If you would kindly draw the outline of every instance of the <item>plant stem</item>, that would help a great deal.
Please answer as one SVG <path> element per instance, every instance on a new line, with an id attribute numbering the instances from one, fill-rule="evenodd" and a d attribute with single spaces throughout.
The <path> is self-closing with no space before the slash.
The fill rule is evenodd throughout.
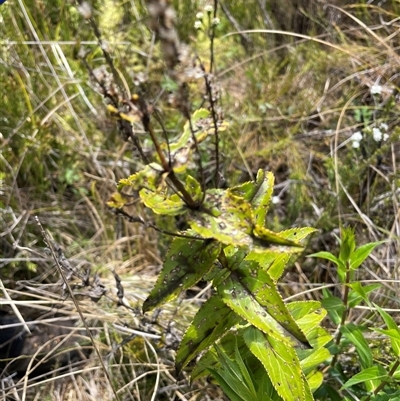
<path id="1" fill-rule="evenodd" d="M 389 382 L 387 381 L 382 381 L 376 388 L 373 393 L 373 394 L 368 395 L 368 397 L 363 401 L 370 401 L 372 395 L 377 395 L 382 388 Z M 400 365 L 400 359 L 398 359 L 393 365 L 389 373 L 388 374 L 389 377 L 393 377 L 393 376 L 397 370 Z"/>
<path id="2" fill-rule="evenodd" d="M 342 336 L 342 332 L 340 330 L 341 327 L 345 325 L 348 315 L 349 311 L 348 302 L 349 293 L 350 289 L 347 284 L 351 283 L 350 282 L 350 270 L 349 261 L 346 261 L 346 275 L 345 279 L 344 288 L 343 303 L 345 308 L 342 314 L 341 321 L 338 328 L 338 332 L 335 341 L 335 345 L 339 346 Z M 333 368 L 337 361 L 338 355 L 340 354 L 336 354 L 332 359 L 330 366 L 332 368 Z"/>
<path id="3" fill-rule="evenodd" d="M 145 131 L 148 132 L 155 147 L 157 153 L 159 157 L 163 170 L 168 173 L 168 177 L 174 186 L 177 191 L 180 192 L 186 204 L 192 209 L 198 208 L 198 204 L 197 204 L 186 190 L 184 186 L 180 180 L 176 176 L 169 162 L 166 158 L 163 152 L 155 134 L 153 127 L 151 123 L 148 108 L 143 99 L 139 96 L 139 102 L 141 110 L 143 114 L 142 121 Z"/>

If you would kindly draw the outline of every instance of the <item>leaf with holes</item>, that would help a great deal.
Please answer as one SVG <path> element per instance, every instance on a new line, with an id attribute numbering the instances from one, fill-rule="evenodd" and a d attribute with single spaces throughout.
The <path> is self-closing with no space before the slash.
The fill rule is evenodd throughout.
<path id="1" fill-rule="evenodd" d="M 286 344 L 289 347 L 298 346 L 302 347 L 304 345 L 302 341 L 300 341 L 268 313 L 268 312 L 256 299 L 249 289 L 245 288 L 239 280 L 236 274 L 232 273 L 230 277 L 227 278 L 217 286 L 217 291 L 222 300 L 236 313 L 244 319 L 262 331 L 272 336 Z"/>
<path id="2" fill-rule="evenodd" d="M 227 245 L 244 246 L 249 246 L 253 243 L 250 235 L 252 231 L 252 210 L 250 204 L 242 198 L 236 196 L 228 192 L 218 191 L 208 191 L 205 197 L 203 208 L 198 211 L 192 211 L 189 216 L 188 222 L 194 232 L 205 238 L 213 238 Z"/>
<path id="3" fill-rule="evenodd" d="M 304 380 L 301 370 L 299 360 L 293 347 L 289 347 L 278 339 L 262 332 L 254 327 L 250 326 L 244 330 L 243 336 L 246 343 L 252 353 L 260 360 L 267 372 L 275 389 L 284 401 L 306 401 L 305 385 L 309 385 Z"/>
<path id="4" fill-rule="evenodd" d="M 269 252 L 258 253 L 253 251 L 249 252 L 246 256 L 246 260 L 253 261 L 257 262 L 263 270 L 267 271 L 271 278 L 275 280 L 279 279 L 291 257 L 290 253 L 286 253 L 278 252 L 270 250 Z"/>
<path id="5" fill-rule="evenodd" d="M 187 330 L 180 344 L 176 357 L 176 368 L 179 373 L 186 365 L 200 353 L 207 349 L 217 341 L 221 337 L 233 326 L 239 322 L 241 318 L 222 302 L 219 297 L 213 296 L 203 304 L 195 316 L 192 323 Z"/>
<path id="6" fill-rule="evenodd" d="M 175 216 L 183 214 L 188 210 L 187 206 L 183 200 L 176 194 L 169 196 L 159 193 L 145 189 L 142 189 L 139 193 L 141 199 L 145 205 L 157 214 Z"/>
<path id="7" fill-rule="evenodd" d="M 229 189 L 231 193 L 244 199 L 250 203 L 256 211 L 260 212 L 255 220 L 256 223 L 262 226 L 265 226 L 265 217 L 267 213 L 269 204 L 273 189 L 274 177 L 272 173 L 264 171 L 260 169 L 257 174 L 256 181 L 249 181 Z"/>
<path id="8" fill-rule="evenodd" d="M 285 245 L 285 246 L 298 247 L 302 250 L 303 246 L 300 241 L 301 240 L 296 238 L 296 234 L 303 238 L 310 233 L 316 230 L 308 227 L 299 229 L 289 230 L 277 233 L 259 225 L 255 225 L 253 233 L 256 237 L 268 244 Z"/>
<path id="9" fill-rule="evenodd" d="M 162 303 L 168 302 L 175 298 L 183 291 L 191 287 L 199 281 L 211 268 L 220 251 L 221 245 L 215 241 L 209 240 L 201 240 L 181 238 L 175 238 L 168 252 L 161 272 L 154 287 L 145 301 L 143 305 L 143 312 L 149 311 Z"/>
<path id="10" fill-rule="evenodd" d="M 256 187 L 257 189 L 250 202 L 253 207 L 254 211 L 254 224 L 264 227 L 266 223 L 266 217 L 268 210 L 268 208 L 271 198 L 273 192 L 274 178 L 273 174 L 270 172 L 264 172 L 263 170 L 259 170 L 257 174 L 256 183 Z"/>
<path id="11" fill-rule="evenodd" d="M 309 345 L 306 337 L 290 313 L 277 289 L 275 284 L 267 272 L 263 271 L 256 262 L 243 261 L 237 271 L 237 276 L 240 283 L 255 299 L 266 311 L 274 319 L 289 333 L 305 346 L 309 348 Z"/>
<path id="12" fill-rule="evenodd" d="M 138 172 L 128 177 L 119 181 L 117 188 L 120 192 L 125 187 L 129 187 L 137 191 L 141 190 L 142 188 L 146 188 L 150 190 L 156 191 L 160 183 L 160 176 L 162 175 L 163 171 L 162 167 L 155 163 L 151 163 Z"/>

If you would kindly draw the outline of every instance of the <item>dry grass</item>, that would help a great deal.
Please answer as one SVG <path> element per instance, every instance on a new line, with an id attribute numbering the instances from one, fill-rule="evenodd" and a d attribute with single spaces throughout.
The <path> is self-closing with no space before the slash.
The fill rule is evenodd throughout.
<path id="1" fill-rule="evenodd" d="M 51 378 L 37 379 L 11 377 L 3 381 L 0 399 L 31 400 L 112 400 L 116 391 L 121 400 L 223 400 L 220 391 L 205 382 L 189 387 L 186 378 L 176 382 L 173 367 L 173 350 L 202 298 L 168 305 L 154 321 L 137 312 L 150 289 L 161 264 L 160 239 L 152 232 L 113 215 L 105 205 L 118 180 L 134 172 L 137 162 L 131 148 L 117 135 L 115 122 L 106 113 L 101 105 L 102 99 L 87 85 L 87 73 L 75 58 L 77 36 L 93 52 L 90 59 L 94 68 L 104 62 L 92 33 L 72 6 L 59 3 L 63 19 L 51 17 L 53 11 L 46 5 L 7 0 L 0 13 L 5 22 L 7 42 L 0 43 L 0 94 L 3 101 L 0 123 L 0 267 L 4 285 L 2 305 L 7 292 L 32 326 L 52 312 L 60 323 L 65 315 L 82 328 L 82 322 L 71 298 L 62 294 L 59 274 L 52 259 L 43 250 L 46 245 L 34 220 L 36 215 L 79 270 L 89 267 L 99 273 L 108 292 L 97 304 L 86 297 L 78 297 L 79 307 L 93 331 L 96 343 L 88 345 L 99 349 L 111 378 L 110 382 L 94 351 L 83 365 L 78 363 L 62 377 L 56 372 Z M 271 210 L 271 227 L 278 230 L 293 225 L 313 225 L 321 230 L 311 243 L 308 251 L 337 250 L 337 228 L 341 223 L 356 227 L 359 243 L 385 239 L 356 278 L 365 283 L 380 282 L 383 287 L 374 293 L 372 300 L 392 311 L 398 311 L 400 218 L 399 179 L 400 152 L 398 122 L 398 22 L 394 10 L 383 10 L 378 7 L 356 8 L 335 9 L 335 15 L 341 15 L 334 28 L 315 37 L 297 33 L 288 41 L 267 26 L 255 26 L 256 22 L 235 16 L 243 28 L 269 28 L 261 32 L 246 33 L 253 38 L 250 53 L 243 50 L 231 36 L 218 38 L 216 48 L 221 57 L 218 77 L 224 92 L 225 115 L 231 124 L 228 135 L 222 138 L 229 181 L 248 179 L 259 167 L 272 170 L 276 177 L 275 196 L 280 197 Z M 150 61 L 149 54 L 157 53 L 143 24 L 144 6 L 131 1 L 124 19 L 117 21 L 106 18 L 119 4 L 103 11 L 103 32 L 111 47 L 119 70 L 129 84 L 131 72 L 161 71 L 160 61 Z M 331 265 L 300 258 L 288 274 L 281 290 L 288 297 L 320 298 L 322 288 L 327 287 L 340 297 L 336 273 Z M 351 148 L 350 135 L 368 125 L 378 124 L 388 123 L 390 139 L 379 147 L 369 138 L 362 151 Z M 133 309 L 118 307 L 113 269 L 121 276 L 126 298 Z M 356 322 L 376 320 L 368 309 L 359 308 L 352 318 Z M 277 48 L 266 50 L 264 37 L 276 38 Z M 382 86 L 382 97 L 371 97 L 371 89 L 376 83 Z M 369 122 L 356 120 L 355 114 L 368 111 Z M 203 55 L 209 43 L 197 43 L 190 37 Z M 146 213 L 135 204 L 137 214 Z M 153 339 L 142 333 L 160 336 Z"/>

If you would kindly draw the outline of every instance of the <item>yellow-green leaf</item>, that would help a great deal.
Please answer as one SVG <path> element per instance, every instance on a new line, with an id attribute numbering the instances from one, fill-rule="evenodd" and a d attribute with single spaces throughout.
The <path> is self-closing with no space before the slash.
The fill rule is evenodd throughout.
<path id="1" fill-rule="evenodd" d="M 260 360 L 267 372 L 275 389 L 284 401 L 306 401 L 305 384 L 301 370 L 299 361 L 294 348 L 289 346 L 278 339 L 262 332 L 254 327 L 251 326 L 245 329 L 243 337 L 251 352 Z"/>
<path id="2" fill-rule="evenodd" d="M 145 301 L 143 305 L 143 312 L 149 311 L 162 303 L 168 302 L 177 297 L 182 291 L 191 287 L 195 284 L 209 271 L 218 255 L 221 247 L 218 242 L 210 240 L 203 240 L 189 239 L 177 237 L 174 240 L 168 252 L 160 274 L 154 287 Z"/>
<path id="3" fill-rule="evenodd" d="M 176 366 L 178 372 L 182 369 L 194 358 L 200 353 L 211 346 L 233 326 L 242 319 L 237 315 L 216 296 L 212 296 L 201 307 L 195 316 L 191 324 L 187 330 L 180 344 L 176 357 Z"/>

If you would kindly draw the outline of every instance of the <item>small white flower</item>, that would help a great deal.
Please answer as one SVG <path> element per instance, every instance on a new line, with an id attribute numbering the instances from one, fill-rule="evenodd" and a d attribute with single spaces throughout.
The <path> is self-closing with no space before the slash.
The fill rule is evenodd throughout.
<path id="1" fill-rule="evenodd" d="M 372 131 L 373 135 L 373 139 L 377 142 L 380 142 L 381 141 L 383 136 L 382 131 L 378 128 L 373 128 Z"/>
<path id="2" fill-rule="evenodd" d="M 388 124 L 384 123 L 381 123 L 379 128 L 380 128 L 385 131 L 387 132 L 388 130 Z"/>
<path id="3" fill-rule="evenodd" d="M 382 91 L 383 87 L 380 85 L 375 84 L 373 85 L 372 85 L 370 89 L 370 93 L 373 95 L 378 95 L 382 93 Z"/>
<path id="4" fill-rule="evenodd" d="M 280 197 L 278 196 L 273 196 L 272 198 L 272 202 L 273 204 L 277 204 L 280 203 Z"/>
<path id="5" fill-rule="evenodd" d="M 360 142 L 363 138 L 363 136 L 361 132 L 359 131 L 356 132 L 351 135 L 350 140 L 354 141 L 355 142 Z"/>
<path id="6" fill-rule="evenodd" d="M 204 9 L 204 11 L 209 13 L 213 11 L 213 6 L 211 5 L 206 5 Z"/>
<path id="7" fill-rule="evenodd" d="M 196 18 L 198 19 L 202 19 L 204 15 L 203 12 L 199 12 L 196 14 Z"/>
<path id="8" fill-rule="evenodd" d="M 383 133 L 383 141 L 387 141 L 387 140 L 389 137 L 389 135 L 385 133 L 384 135 Z"/>
<path id="9" fill-rule="evenodd" d="M 194 24 L 195 29 L 201 29 L 202 25 L 202 22 L 200 20 L 196 20 Z"/>
<path id="10" fill-rule="evenodd" d="M 217 18 L 213 18 L 212 21 L 212 25 L 216 26 L 217 25 L 220 23 L 220 19 L 216 17 Z"/>
<path id="11" fill-rule="evenodd" d="M 360 142 L 356 141 L 355 140 L 352 144 L 352 147 L 355 148 L 359 148 L 360 146 Z"/>

